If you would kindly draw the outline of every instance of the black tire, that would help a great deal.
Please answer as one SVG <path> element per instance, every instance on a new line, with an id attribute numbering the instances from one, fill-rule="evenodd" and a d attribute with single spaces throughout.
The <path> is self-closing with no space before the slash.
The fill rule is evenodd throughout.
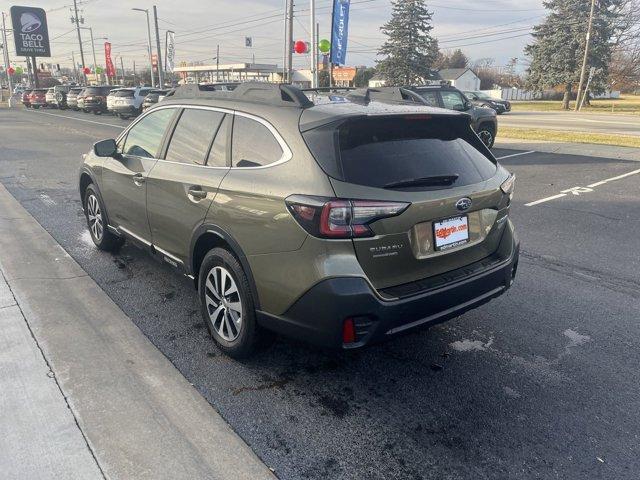
<path id="1" fill-rule="evenodd" d="M 482 124 L 476 133 L 481 140 L 488 148 L 492 148 L 495 142 L 495 129 L 491 125 L 487 124 Z"/>
<path id="2" fill-rule="evenodd" d="M 199 297 L 201 305 L 201 315 L 211 334 L 220 349 L 230 357 L 238 359 L 248 357 L 255 350 L 260 334 L 256 319 L 255 304 L 248 279 L 239 261 L 227 250 L 223 248 L 215 248 L 207 253 L 200 267 L 199 280 Z M 208 279 L 211 286 L 215 283 L 213 276 L 222 272 L 227 272 L 235 283 L 237 293 L 231 292 L 228 296 L 224 296 L 224 307 L 213 320 L 211 314 L 216 311 L 216 306 L 222 307 L 221 301 L 216 305 L 206 298 L 215 300 L 207 284 Z M 234 321 L 233 309 L 228 306 L 236 304 L 240 303 L 241 312 L 239 329 Z M 225 330 L 228 336 L 237 335 L 232 339 L 224 338 Z M 215 268 L 220 267 L 220 272 Z M 227 322 L 225 327 L 222 322 Z M 218 332 L 222 329 L 222 334 Z"/>
<path id="3" fill-rule="evenodd" d="M 124 243 L 124 238 L 118 236 L 109 231 L 106 227 L 107 223 L 106 218 L 106 211 L 99 195 L 94 185 L 90 183 L 85 192 L 83 202 L 87 224 L 92 239 L 95 245 L 101 250 L 113 252 L 118 250 Z"/>

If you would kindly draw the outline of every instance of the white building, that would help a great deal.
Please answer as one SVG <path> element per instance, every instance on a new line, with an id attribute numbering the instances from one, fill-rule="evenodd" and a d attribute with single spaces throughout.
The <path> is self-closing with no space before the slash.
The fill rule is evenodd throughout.
<path id="1" fill-rule="evenodd" d="M 454 87 L 462 91 L 475 91 L 480 89 L 480 79 L 470 68 L 453 68 L 451 69 L 443 69 L 437 72 L 441 79 L 450 83 Z"/>

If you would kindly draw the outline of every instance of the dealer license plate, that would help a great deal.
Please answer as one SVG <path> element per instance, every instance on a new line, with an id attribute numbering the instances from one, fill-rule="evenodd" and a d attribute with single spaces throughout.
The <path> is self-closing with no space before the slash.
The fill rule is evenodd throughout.
<path id="1" fill-rule="evenodd" d="M 433 223 L 434 229 L 434 239 L 435 249 L 439 251 L 450 249 L 464 244 L 469 241 L 468 220 L 468 216 L 464 215 L 449 218 L 439 221 Z"/>

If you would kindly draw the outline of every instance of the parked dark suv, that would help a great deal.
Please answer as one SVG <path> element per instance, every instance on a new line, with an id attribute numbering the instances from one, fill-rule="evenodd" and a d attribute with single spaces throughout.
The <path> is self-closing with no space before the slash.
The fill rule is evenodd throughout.
<path id="1" fill-rule="evenodd" d="M 326 346 L 349 349 L 390 338 L 399 332 L 449 319 L 504 293 L 511 286 L 516 272 L 519 246 L 509 214 L 515 179 L 497 161 L 472 130 L 467 115 L 405 103 L 394 105 L 356 95 L 334 100 L 318 97 L 315 102 L 292 86 L 248 82 L 231 92 L 201 91 L 197 85 L 181 87 L 170 98 L 153 107 L 129 125 L 117 139 L 98 142 L 84 160 L 80 174 L 80 192 L 92 239 L 101 250 L 117 249 L 127 238 L 196 282 L 203 318 L 220 349 L 235 357 L 248 356 L 264 328 Z"/>
<path id="2" fill-rule="evenodd" d="M 424 86 L 416 86 L 402 87 L 402 90 L 416 92 L 422 99 L 422 103 L 429 106 L 443 108 L 463 112 L 471 116 L 472 126 L 485 145 L 490 148 L 493 147 L 498 130 L 497 118 L 495 110 L 476 106 L 459 90 L 454 87 L 446 85 L 428 85 Z M 381 90 L 394 87 L 382 87 Z"/>
<path id="3" fill-rule="evenodd" d="M 114 87 L 109 85 L 105 86 L 94 86 L 86 87 L 82 93 L 84 110 L 86 112 L 92 112 L 95 114 L 101 114 L 107 111 L 106 97 Z"/>

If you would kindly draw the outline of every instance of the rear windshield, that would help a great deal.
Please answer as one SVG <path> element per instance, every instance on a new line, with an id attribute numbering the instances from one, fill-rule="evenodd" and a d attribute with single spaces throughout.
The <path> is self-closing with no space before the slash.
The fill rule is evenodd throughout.
<path id="1" fill-rule="evenodd" d="M 132 90 L 121 90 L 116 92 L 112 95 L 115 97 L 129 98 L 133 98 L 134 96 L 134 91 Z"/>
<path id="2" fill-rule="evenodd" d="M 84 89 L 80 88 L 74 88 L 76 89 L 71 89 L 69 93 L 72 94 L 77 94 L 79 93 Z"/>
<path id="3" fill-rule="evenodd" d="M 496 171 L 496 165 L 489 155 L 483 153 L 480 141 L 468 126 L 457 119 L 439 116 L 361 118 L 345 122 L 340 125 L 322 127 L 305 133 L 305 139 L 315 157 L 323 168 L 330 176 L 350 183 L 381 188 L 397 183 L 432 177 L 456 177 L 451 186 L 455 187 L 479 183 L 492 177 Z M 450 187 L 425 184 L 402 188 L 404 190 L 430 190 Z"/>

